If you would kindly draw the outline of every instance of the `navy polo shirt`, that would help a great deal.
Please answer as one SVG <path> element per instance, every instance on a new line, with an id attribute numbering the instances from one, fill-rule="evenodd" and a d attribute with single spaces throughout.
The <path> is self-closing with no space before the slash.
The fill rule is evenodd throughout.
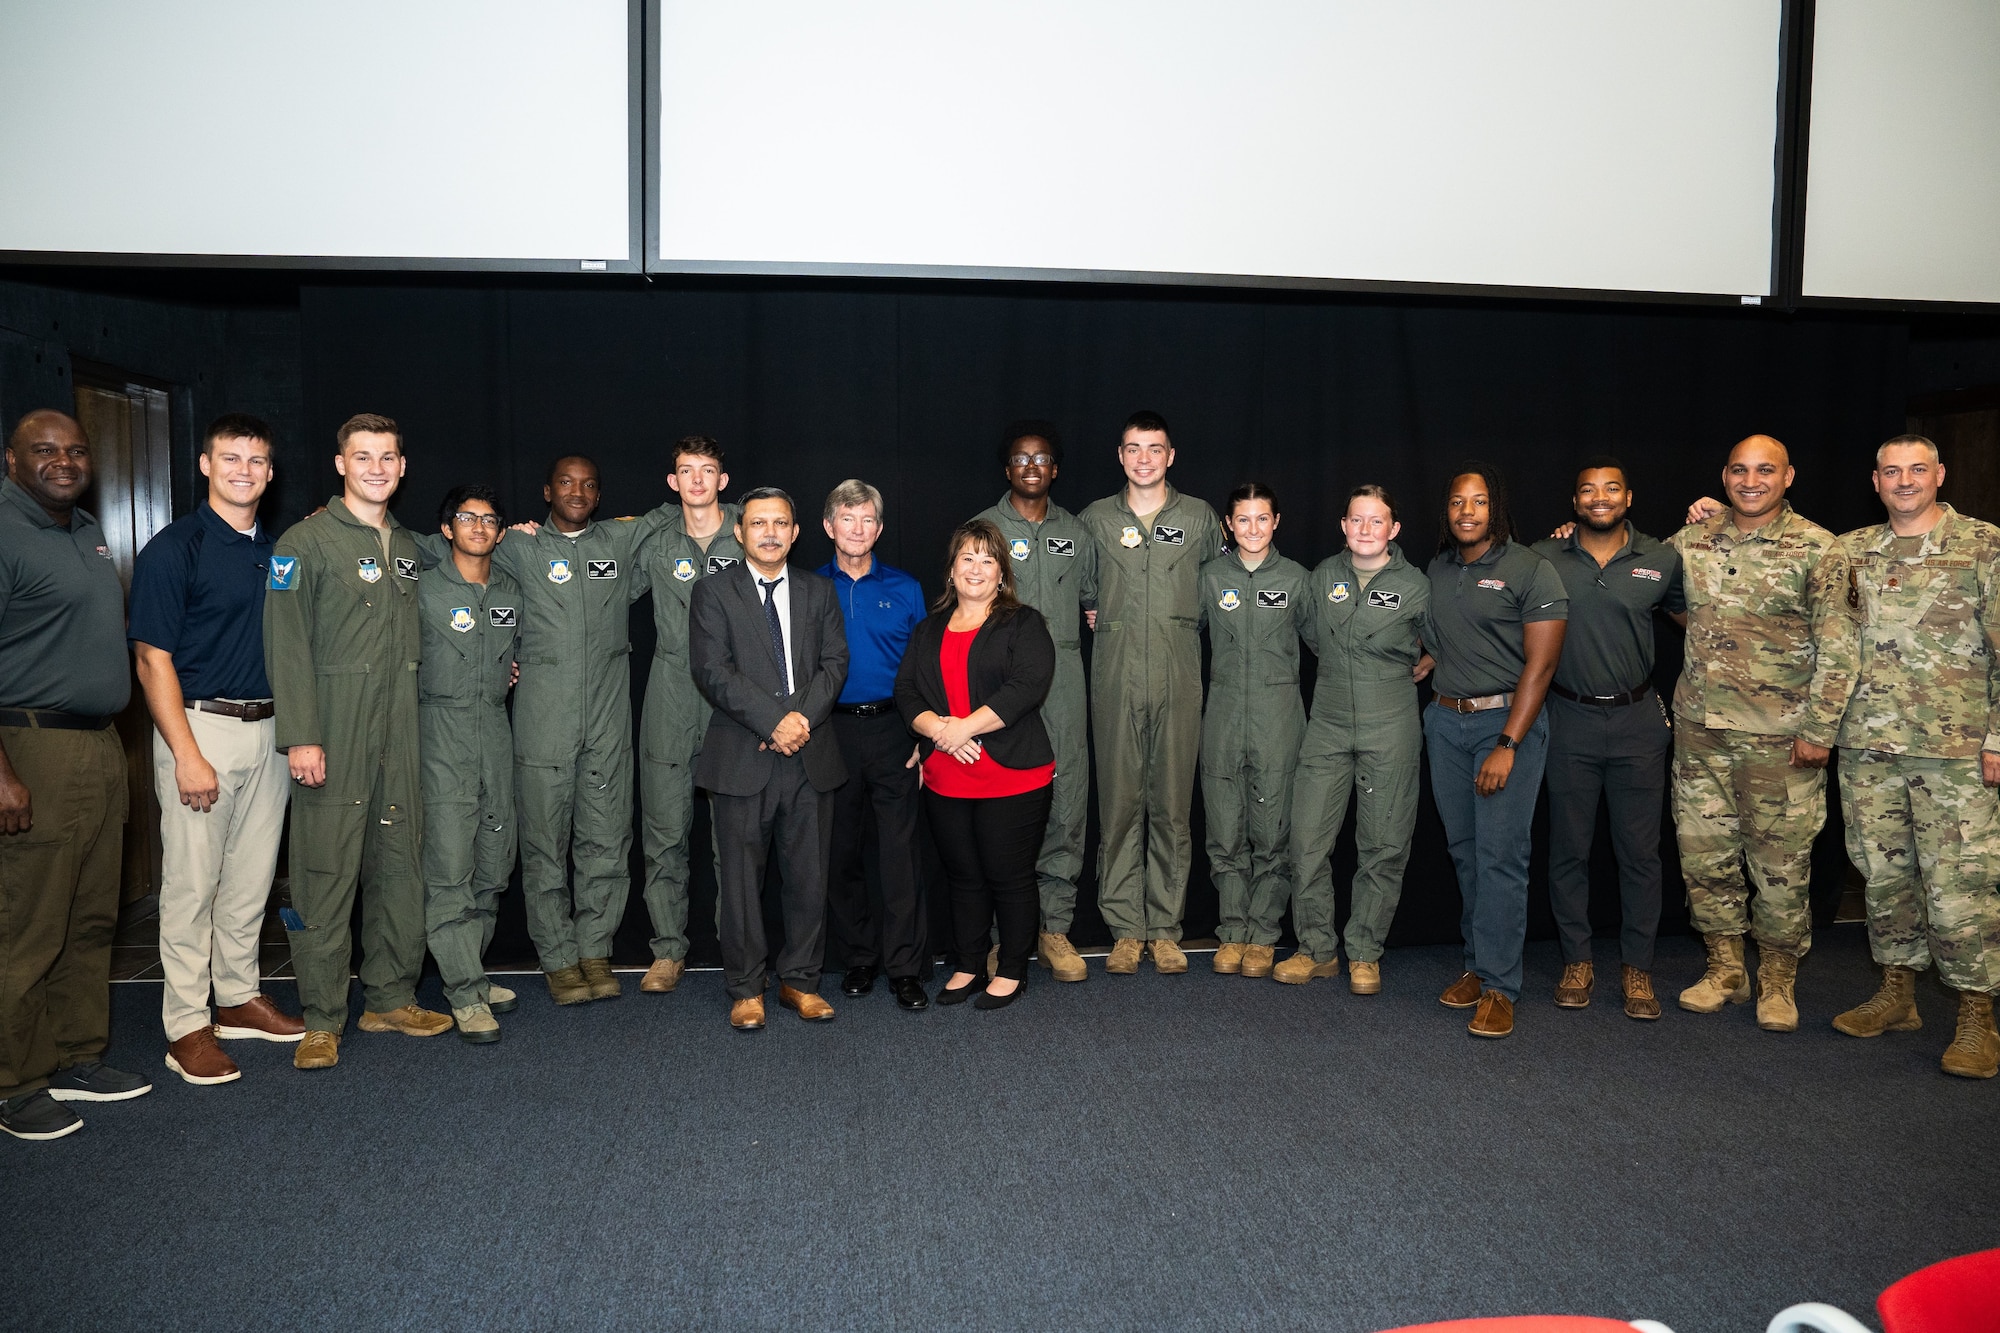
<path id="1" fill-rule="evenodd" d="M 851 704 L 887 701 L 893 696 L 897 671 L 914 629 L 928 614 L 920 585 L 912 575 L 885 565 L 871 554 L 871 570 L 859 580 L 850 578 L 832 561 L 817 571 L 834 582 L 843 620 L 849 651 L 848 675 L 838 701 Z"/>
<path id="2" fill-rule="evenodd" d="M 128 638 L 171 653 L 185 698 L 269 699 L 272 695 L 264 663 L 262 623 L 268 565 L 274 538 L 260 521 L 248 537 L 227 525 L 204 500 L 195 512 L 173 523 L 154 536 L 137 556 L 131 587 Z"/>

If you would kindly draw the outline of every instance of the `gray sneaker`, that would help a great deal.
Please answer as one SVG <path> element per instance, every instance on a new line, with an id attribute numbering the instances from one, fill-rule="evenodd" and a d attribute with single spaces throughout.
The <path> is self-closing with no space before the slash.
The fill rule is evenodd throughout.
<path id="1" fill-rule="evenodd" d="M 52 1098 L 46 1090 L 37 1090 L 0 1102 L 0 1130 L 22 1140 L 45 1141 L 63 1137 L 83 1128 L 83 1121 L 76 1114 Z"/>
<path id="2" fill-rule="evenodd" d="M 98 1061 L 78 1063 L 51 1076 L 47 1094 L 58 1101 L 91 1101 L 104 1102 L 130 1100 L 152 1091 L 152 1083 L 143 1076 L 118 1070 Z"/>

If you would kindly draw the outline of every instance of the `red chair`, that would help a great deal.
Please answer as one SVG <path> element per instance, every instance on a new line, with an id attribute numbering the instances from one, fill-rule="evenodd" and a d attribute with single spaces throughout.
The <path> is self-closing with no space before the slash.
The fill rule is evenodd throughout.
<path id="1" fill-rule="evenodd" d="M 1544 1315 L 1462 1319 L 1398 1328 L 1390 1333 L 1636 1333 L 1671 1333 L 1665 1326 L 1648 1321 L 1628 1322 L 1601 1317 Z"/>
<path id="2" fill-rule="evenodd" d="M 2000 1333 L 2000 1248 L 1942 1261 L 1914 1272 L 1885 1289 L 1875 1303 L 1886 1333 Z"/>

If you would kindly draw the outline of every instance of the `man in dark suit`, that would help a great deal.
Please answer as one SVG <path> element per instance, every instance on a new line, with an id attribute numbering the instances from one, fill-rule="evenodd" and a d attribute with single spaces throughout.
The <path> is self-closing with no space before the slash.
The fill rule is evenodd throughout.
<path id="1" fill-rule="evenodd" d="M 824 950 L 826 884 L 832 826 L 832 795 L 847 774 L 830 718 L 846 677 L 848 650 L 833 583 L 785 562 L 798 533 L 793 503 L 784 491 L 766 487 L 745 493 L 734 532 L 746 561 L 696 584 L 690 600 L 689 658 L 696 683 L 715 709 L 696 764 L 694 782 L 711 793 L 720 882 L 719 928 L 734 1029 L 761 1030 L 767 957 L 761 898 L 767 859 L 775 843 L 782 874 L 781 907 L 785 937 L 775 956 L 780 1003 L 809 1021 L 832 1019 L 835 1010 L 817 994 Z"/>

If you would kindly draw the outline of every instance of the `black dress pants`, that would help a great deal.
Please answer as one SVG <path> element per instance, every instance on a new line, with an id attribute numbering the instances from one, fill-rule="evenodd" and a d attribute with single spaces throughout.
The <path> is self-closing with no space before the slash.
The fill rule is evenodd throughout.
<path id="1" fill-rule="evenodd" d="M 834 814 L 828 892 L 828 925 L 834 942 L 847 967 L 880 966 L 889 978 L 916 977 L 923 970 L 928 950 L 928 911 L 921 881 L 918 839 L 920 809 L 917 768 L 907 766 L 916 744 L 899 712 L 869 716 L 835 713 L 832 722 L 850 776 L 833 794 Z M 880 902 L 873 901 L 866 873 L 865 844 L 871 810 L 876 836 Z"/>
<path id="2" fill-rule="evenodd" d="M 1036 866 L 1052 796 L 1052 784 L 1010 797 L 983 799 L 948 798 L 926 790 L 926 806 L 951 893 L 956 970 L 977 974 L 983 971 L 991 927 L 997 920 L 999 941 L 998 976 L 1014 980 L 1024 980 L 1039 921 L 1039 898 Z"/>
<path id="3" fill-rule="evenodd" d="M 767 963 L 773 965 L 782 983 L 805 992 L 817 992 L 825 945 L 826 868 L 832 819 L 831 795 L 813 789 L 798 756 L 780 758 L 765 789 L 749 796 L 710 795 L 719 880 L 718 925 L 728 993 L 733 1000 L 759 996 L 765 988 Z M 765 933 L 762 893 L 768 859 L 775 849 L 782 882 L 780 905 L 784 935 L 773 961 Z"/>
<path id="4" fill-rule="evenodd" d="M 1547 702 L 1550 732 L 1545 778 L 1549 801 L 1549 894 L 1566 963 L 1591 960 L 1589 863 L 1601 793 L 1609 805 L 1610 827 L 1621 887 L 1621 951 L 1623 964 L 1650 972 L 1662 899 L 1661 827 L 1672 735 L 1658 692 L 1651 692 L 1632 705 L 1608 706 L 1570 702 L 1552 694 Z"/>

